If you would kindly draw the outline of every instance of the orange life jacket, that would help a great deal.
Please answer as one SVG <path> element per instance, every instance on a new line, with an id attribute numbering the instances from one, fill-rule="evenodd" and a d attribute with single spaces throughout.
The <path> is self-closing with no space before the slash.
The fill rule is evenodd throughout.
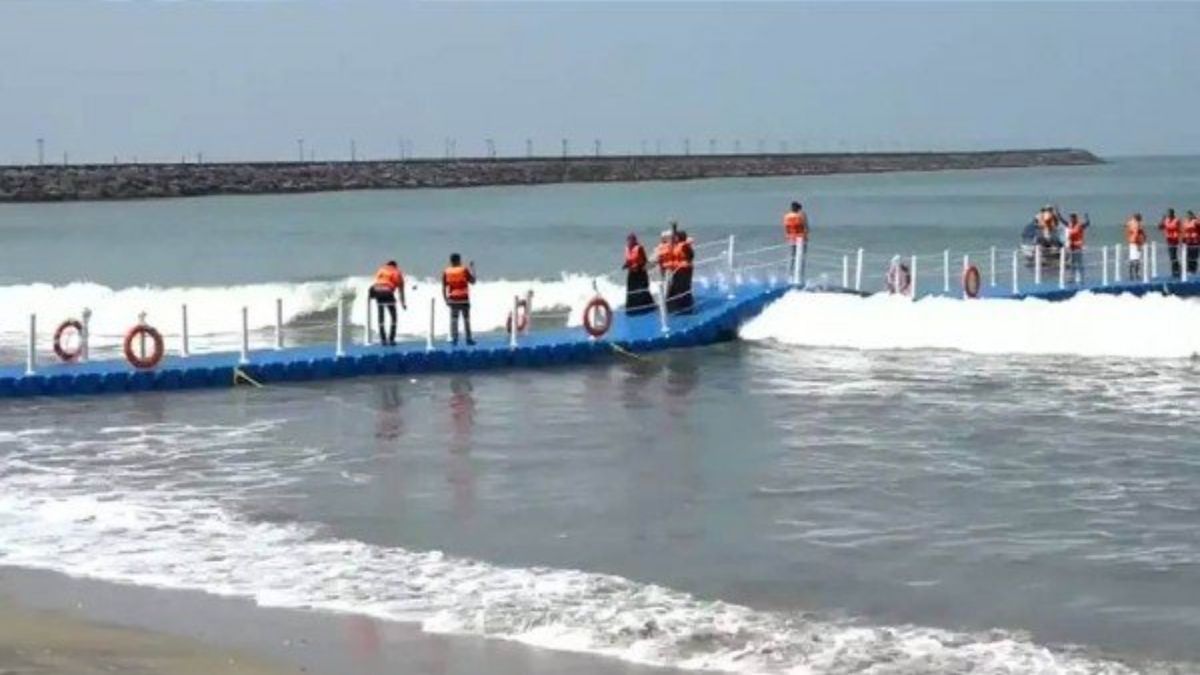
<path id="1" fill-rule="evenodd" d="M 688 239 L 674 244 L 672 254 L 675 269 L 691 269 L 692 263 L 694 256 L 691 239 Z"/>
<path id="2" fill-rule="evenodd" d="M 378 289 L 388 292 L 395 292 L 403 282 L 403 278 L 399 268 L 387 265 L 383 265 L 376 272 L 373 286 Z"/>
<path id="3" fill-rule="evenodd" d="M 1068 241 L 1068 245 L 1071 250 L 1081 250 L 1084 245 L 1085 229 L 1083 223 L 1078 222 L 1073 224 L 1068 224 L 1066 228 Z"/>
<path id="4" fill-rule="evenodd" d="M 1189 219 L 1183 222 L 1181 231 L 1183 243 L 1189 246 L 1193 246 L 1200 245 L 1200 220 L 1196 219 Z"/>
<path id="5" fill-rule="evenodd" d="M 1160 224 L 1160 228 L 1164 233 L 1167 244 L 1172 245 L 1176 245 L 1180 243 L 1181 228 L 1181 224 L 1178 218 L 1164 218 Z"/>
<path id="6" fill-rule="evenodd" d="M 675 269 L 674 258 L 674 249 L 672 244 L 665 242 L 659 244 L 656 249 L 656 257 L 661 271 L 666 271 Z"/>
<path id="7" fill-rule="evenodd" d="M 464 302 L 469 300 L 469 295 L 470 273 L 467 268 L 460 265 L 447 267 L 444 271 L 443 278 L 447 293 L 446 294 L 447 298 L 452 302 Z"/>
<path id="8" fill-rule="evenodd" d="M 786 237 L 791 243 L 806 238 L 808 229 L 807 218 L 803 211 L 798 212 L 790 211 L 783 216 L 783 224 Z"/>
<path id="9" fill-rule="evenodd" d="M 625 262 L 626 268 L 632 271 L 640 271 L 644 270 L 647 262 L 647 258 L 645 250 L 643 246 L 639 244 L 635 244 L 631 246 L 627 246 L 625 253 Z"/>
<path id="10" fill-rule="evenodd" d="M 1038 219 L 1042 229 L 1049 230 L 1053 229 L 1056 224 L 1056 216 L 1051 212 L 1046 212 L 1044 211 L 1039 214 Z"/>
<path id="11" fill-rule="evenodd" d="M 1128 244 L 1138 246 L 1144 245 L 1146 238 L 1145 232 L 1140 221 L 1133 219 L 1129 219 L 1126 224 L 1126 239 Z"/>

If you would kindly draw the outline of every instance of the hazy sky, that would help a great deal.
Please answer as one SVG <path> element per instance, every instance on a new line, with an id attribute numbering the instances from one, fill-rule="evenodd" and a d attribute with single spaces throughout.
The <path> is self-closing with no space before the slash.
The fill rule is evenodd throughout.
<path id="1" fill-rule="evenodd" d="M 713 137 L 728 151 L 736 138 L 747 152 L 765 138 L 773 150 L 784 139 L 792 150 L 1073 145 L 1111 154 L 1200 152 L 1200 3 L 843 3 L 611 4 L 201 3 L 84 3 L 0 1 L 0 163 L 34 161 L 37 137 L 45 137 L 47 158 L 109 161 L 115 156 L 162 160 L 203 152 L 206 159 L 294 159 L 300 136 L 319 158 L 346 157 L 353 138 L 360 157 L 396 156 L 400 137 L 411 139 L 418 154 L 441 155 L 446 137 L 456 137 L 458 155 L 483 154 L 489 136 L 501 154 L 525 154 L 525 139 L 532 138 L 537 151 L 556 155 L 565 136 L 574 151 L 589 151 L 598 137 L 607 153 L 655 147 L 677 152 L 687 136 L 694 152 L 706 152 Z"/>

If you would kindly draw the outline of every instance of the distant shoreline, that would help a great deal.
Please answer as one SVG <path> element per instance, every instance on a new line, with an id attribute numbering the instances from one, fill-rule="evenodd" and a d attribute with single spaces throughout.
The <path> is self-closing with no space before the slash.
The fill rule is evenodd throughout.
<path id="1" fill-rule="evenodd" d="M 0 166 L 0 203 L 147 199 L 215 195 L 301 193 L 377 189 L 451 188 L 565 183 L 630 182 L 735 177 L 802 176 L 860 173 L 913 172 L 1101 164 L 1103 160 L 1086 150 L 1066 148 L 997 151 L 633 156 L 436 159 L 365 161 L 42 165 Z"/>

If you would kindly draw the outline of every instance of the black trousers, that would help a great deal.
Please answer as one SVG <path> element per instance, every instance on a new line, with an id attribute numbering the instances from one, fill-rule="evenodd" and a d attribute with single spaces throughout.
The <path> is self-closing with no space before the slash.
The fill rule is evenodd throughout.
<path id="1" fill-rule="evenodd" d="M 1180 248 L 1178 244 L 1168 244 L 1167 248 L 1171 264 L 1172 272 L 1172 276 L 1176 278 L 1180 277 L 1181 273 L 1179 256 Z"/>
<path id="2" fill-rule="evenodd" d="M 457 345 L 459 337 L 458 320 L 461 316 L 467 344 L 474 344 L 470 322 L 470 302 L 449 302 L 450 313 L 450 328 L 451 340 L 453 344 Z"/>
<path id="3" fill-rule="evenodd" d="M 380 341 L 383 345 L 394 345 L 395 341 L 397 319 L 396 300 L 394 293 L 378 288 L 372 288 L 369 295 L 371 299 L 376 300 Z M 390 326 L 385 332 L 385 315 L 390 317 Z"/>
<path id="4" fill-rule="evenodd" d="M 692 290 L 692 267 L 676 269 L 670 277 L 667 294 L 667 311 L 673 313 L 686 313 L 691 311 L 694 305 Z"/>
<path id="5" fill-rule="evenodd" d="M 649 275 L 645 269 L 639 270 L 629 270 L 627 274 L 627 288 L 625 308 L 626 315 L 635 315 L 649 313 L 655 311 L 656 305 L 649 287 Z"/>

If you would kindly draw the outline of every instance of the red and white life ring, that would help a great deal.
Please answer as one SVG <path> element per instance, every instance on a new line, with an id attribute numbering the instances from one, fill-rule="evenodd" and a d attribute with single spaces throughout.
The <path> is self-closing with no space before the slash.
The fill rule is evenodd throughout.
<path id="1" fill-rule="evenodd" d="M 962 285 L 965 296 L 969 298 L 977 298 L 979 294 L 981 286 L 981 276 L 978 268 L 974 265 L 970 265 L 963 270 Z"/>
<path id="2" fill-rule="evenodd" d="M 55 331 L 53 339 L 53 349 L 56 355 L 64 362 L 72 362 L 79 358 L 83 350 L 83 325 L 79 320 L 69 319 L 62 322 Z M 78 343 L 72 348 L 64 347 L 64 338 L 69 335 L 68 330 L 73 331 L 78 337 Z"/>
<path id="3" fill-rule="evenodd" d="M 530 318 L 530 310 L 529 303 L 525 298 L 517 300 L 515 309 L 516 313 L 516 319 L 517 333 L 524 333 L 528 327 Z M 513 312 L 510 312 L 506 321 L 506 332 L 511 334 L 513 330 Z"/>
<path id="4" fill-rule="evenodd" d="M 138 324 L 130 329 L 126 334 L 124 340 L 124 354 L 128 362 L 136 368 L 141 369 L 150 369 L 155 367 L 161 360 L 164 354 L 164 343 L 161 335 L 154 327 L 144 324 Z M 152 348 L 150 352 L 146 353 L 146 337 L 152 341 Z M 134 345 L 136 339 L 140 348 L 135 354 Z"/>
<path id="5" fill-rule="evenodd" d="M 889 267 L 885 275 L 885 286 L 890 294 L 896 294 L 907 295 L 911 288 L 911 272 L 907 265 L 895 260 Z"/>
<path id="6" fill-rule="evenodd" d="M 608 332 L 612 325 L 613 313 L 610 305 L 601 297 L 595 297 L 585 306 L 583 316 L 583 326 L 586 332 L 593 338 L 599 338 Z"/>

